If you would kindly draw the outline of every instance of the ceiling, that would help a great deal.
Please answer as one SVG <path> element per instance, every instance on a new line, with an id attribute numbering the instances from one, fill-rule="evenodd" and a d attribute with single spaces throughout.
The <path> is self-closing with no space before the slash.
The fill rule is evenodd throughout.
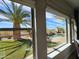
<path id="1" fill-rule="evenodd" d="M 79 0 L 66 0 L 71 6 L 75 8 L 78 7 L 79 7 Z"/>
<path id="2" fill-rule="evenodd" d="M 79 7 L 79 0 L 63 0 L 65 1 L 70 5 L 75 8 L 78 7 Z M 29 2 L 29 1 L 34 4 L 33 2 L 36 0 L 28 0 L 26 1 Z M 24 1 L 25 3 L 26 0 L 22 0 L 21 1 L 21 2 Z M 15 1 L 20 1 L 20 0 L 12 0 Z"/>

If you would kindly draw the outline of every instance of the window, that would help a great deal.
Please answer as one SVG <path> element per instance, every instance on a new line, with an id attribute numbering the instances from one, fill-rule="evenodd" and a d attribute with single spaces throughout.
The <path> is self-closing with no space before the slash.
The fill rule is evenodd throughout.
<path id="1" fill-rule="evenodd" d="M 64 17 L 58 15 L 50 12 L 46 12 L 46 24 L 47 38 L 47 53 L 49 53 L 55 50 L 56 50 L 61 46 L 67 43 L 67 32 L 66 34 L 67 30 L 66 25 L 67 27 L 66 23 L 67 21 L 65 20 L 68 20 Z"/>
<path id="2" fill-rule="evenodd" d="M 24 58 L 29 59 L 33 59 L 33 45 L 32 42 L 33 44 L 32 33 L 32 21 L 31 8 L 27 6 L 22 5 L 17 3 L 12 2 L 8 0 L 0 0 L 0 59 L 18 59 L 16 58 L 21 59 L 26 59 Z"/>

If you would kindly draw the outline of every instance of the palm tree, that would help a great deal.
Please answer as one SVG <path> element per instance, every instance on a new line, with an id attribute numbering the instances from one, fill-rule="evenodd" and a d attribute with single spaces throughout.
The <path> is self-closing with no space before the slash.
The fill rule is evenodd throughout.
<path id="1" fill-rule="evenodd" d="M 13 22 L 13 28 L 20 29 L 20 25 L 21 23 L 26 24 L 26 23 L 30 25 L 29 22 L 29 20 L 26 20 L 26 17 L 30 17 L 30 13 L 28 13 L 28 12 L 23 10 L 22 7 L 23 9 L 23 5 L 18 5 L 13 2 L 12 1 L 10 5 L 8 4 L 3 0 L 2 0 L 3 2 L 3 4 L 5 8 L 4 10 L 2 9 L 0 9 L 0 14 L 6 17 L 6 19 L 2 18 L 0 20 L 4 21 L 2 20 L 7 21 Z M 20 30 L 15 30 L 14 29 L 13 34 L 14 39 L 20 39 Z M 5 11 L 5 9 L 6 9 L 6 10 Z"/>

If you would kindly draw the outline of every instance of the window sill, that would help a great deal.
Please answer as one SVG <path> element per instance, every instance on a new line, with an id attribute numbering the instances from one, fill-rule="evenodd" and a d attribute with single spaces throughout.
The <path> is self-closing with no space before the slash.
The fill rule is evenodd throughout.
<path id="1" fill-rule="evenodd" d="M 50 58 L 54 58 L 54 57 L 63 51 L 71 45 L 70 43 L 69 43 L 65 45 L 60 48 L 49 54 L 48 55 L 48 59 Z"/>

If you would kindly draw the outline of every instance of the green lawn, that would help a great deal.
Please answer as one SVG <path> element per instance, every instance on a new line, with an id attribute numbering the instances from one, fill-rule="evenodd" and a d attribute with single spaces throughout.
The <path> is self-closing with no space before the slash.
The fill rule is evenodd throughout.
<path id="1" fill-rule="evenodd" d="M 30 48 L 29 41 L 28 40 L 24 40 L 14 41 L 8 40 L 6 41 L 0 41 L 0 59 L 24 59 L 24 57 L 29 55 L 32 54 L 32 49 Z M 28 48 L 29 48 L 29 49 L 28 50 Z"/>

